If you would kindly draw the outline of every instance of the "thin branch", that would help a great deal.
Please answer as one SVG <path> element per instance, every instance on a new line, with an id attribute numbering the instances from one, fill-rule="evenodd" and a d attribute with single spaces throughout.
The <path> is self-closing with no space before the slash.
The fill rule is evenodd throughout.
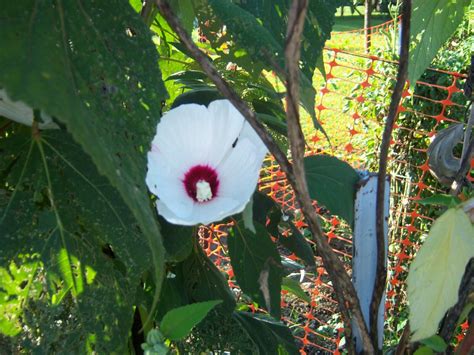
<path id="1" fill-rule="evenodd" d="M 470 116 L 467 122 L 463 143 L 463 148 L 461 156 L 461 158 L 464 158 L 467 153 L 466 154 L 467 147 L 470 141 L 473 125 L 474 127 L 474 104 L 471 100 Z"/>
<path id="2" fill-rule="evenodd" d="M 474 137 L 467 147 L 465 155 L 461 161 L 460 167 L 456 175 L 452 185 L 450 193 L 455 196 L 456 196 L 460 193 L 462 188 L 466 184 L 470 184 L 466 177 L 467 174 L 470 168 L 471 160 L 472 155 L 473 157 L 474 151 Z"/>
<path id="3" fill-rule="evenodd" d="M 397 115 L 404 87 L 406 83 L 408 72 L 409 48 L 411 9 L 411 0 L 404 0 L 402 5 L 401 46 L 399 64 L 396 84 L 391 97 L 391 102 L 389 107 L 389 111 L 383 134 L 379 160 L 379 167 L 377 183 L 376 210 L 377 259 L 377 264 L 375 284 L 370 307 L 370 330 L 373 344 L 378 345 L 377 317 L 380 304 L 383 294 L 385 290 L 387 274 L 386 265 L 384 224 L 385 225 L 384 211 L 385 189 L 385 184 L 387 172 L 387 161 L 392 132 Z"/>
<path id="4" fill-rule="evenodd" d="M 299 60 L 299 44 L 304 18 L 304 14 L 299 13 L 305 11 L 307 0 L 294 1 L 290 15 L 289 24 L 290 29 L 285 54 L 290 57 L 287 69 L 288 74 L 291 78 L 287 84 L 290 92 L 287 97 L 289 138 L 294 161 L 292 166 L 285 155 L 275 143 L 265 128 L 257 119 L 256 115 L 219 74 L 207 56 L 201 52 L 184 29 L 165 0 L 156 0 L 159 11 L 178 35 L 190 54 L 200 65 L 202 69 L 214 83 L 224 97 L 230 100 L 260 137 L 285 173 L 289 183 L 295 192 L 295 196 L 303 212 L 327 271 L 332 280 L 337 298 L 346 322 L 349 326 L 350 311 L 361 331 L 365 352 L 369 354 L 375 353 L 371 343 L 366 324 L 365 324 L 356 292 L 343 264 L 332 250 L 323 233 L 318 221 L 318 217 L 310 199 L 306 183 L 303 164 L 304 146 L 304 139 L 299 122 L 298 86 L 299 72 L 298 64 Z M 299 171 L 294 174 L 293 167 Z M 296 37 L 293 32 L 300 33 Z M 295 54 L 296 58 L 290 56 Z"/>
<path id="5" fill-rule="evenodd" d="M 401 337 L 397 346 L 395 353 L 395 355 L 403 355 L 409 353 L 407 354 L 411 353 L 406 349 L 409 347 L 409 343 L 411 331 L 408 321 L 404 329 Z"/>
<path id="6" fill-rule="evenodd" d="M 148 27 L 151 26 L 156 14 L 156 5 L 155 5 L 153 0 L 144 0 L 140 14 L 144 21 Z"/>
<path id="7" fill-rule="evenodd" d="M 459 290 L 459 295 L 457 303 L 447 312 L 446 316 L 443 321 L 439 334 L 444 340 L 448 345 L 452 338 L 458 324 L 459 318 L 465 307 L 470 301 L 471 303 L 474 296 L 474 258 L 472 258 L 466 267 L 465 272 L 460 285 Z"/>
<path id="8" fill-rule="evenodd" d="M 318 252 L 322 256 L 324 264 L 333 282 L 344 322 L 347 340 L 352 352 L 354 351 L 352 342 L 351 319 L 349 309 L 345 304 L 344 291 L 351 294 L 350 297 L 353 301 L 354 314 L 360 312 L 360 305 L 351 282 L 340 262 L 332 251 L 325 239 L 310 198 L 306 178 L 304 164 L 305 138 L 300 123 L 299 109 L 300 43 L 308 4 L 308 0 L 294 0 L 289 11 L 285 46 L 286 80 L 287 93 L 286 98 L 286 111 L 288 130 L 288 135 L 295 178 L 294 190 L 296 198 L 300 205 L 316 242 Z M 363 341 L 363 346 L 365 350 L 373 349 L 365 322 L 361 313 L 356 321 L 361 330 Z"/>
<path id="9" fill-rule="evenodd" d="M 452 182 L 450 193 L 455 196 L 456 196 L 460 193 L 462 188 L 465 184 L 469 184 L 466 178 L 466 176 L 470 168 L 471 158 L 474 153 L 474 138 L 469 141 L 471 134 L 472 128 L 474 124 L 474 104 L 471 105 L 470 117 L 468 121 L 464 137 L 462 156 L 459 170 L 458 171 L 455 176 L 453 183 Z"/>

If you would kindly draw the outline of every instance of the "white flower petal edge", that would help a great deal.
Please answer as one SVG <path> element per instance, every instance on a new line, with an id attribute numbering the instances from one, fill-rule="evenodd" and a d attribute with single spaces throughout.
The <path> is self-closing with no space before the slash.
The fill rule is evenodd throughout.
<path id="1" fill-rule="evenodd" d="M 25 125 L 32 126 L 34 116 L 32 108 L 21 101 L 15 101 L 11 100 L 4 89 L 0 89 L 0 115 L 14 121 Z M 48 115 L 41 111 L 40 116 L 43 121 L 39 123 L 38 127 L 41 129 L 59 129 L 58 125 L 54 123 L 52 117 Z"/>
<path id="2" fill-rule="evenodd" d="M 233 212 L 233 209 L 229 210 L 229 206 L 237 206 L 238 202 L 224 197 L 217 197 L 212 203 L 204 204 L 203 205 L 193 209 L 193 213 L 187 217 L 183 217 L 172 212 L 162 200 L 157 200 L 157 209 L 160 215 L 161 215 L 170 223 L 190 226 L 198 224 L 209 224 L 220 220 L 237 212 Z"/>
<path id="3" fill-rule="evenodd" d="M 228 100 L 219 100 L 211 103 L 209 107 L 193 104 L 182 105 L 165 113 L 157 127 L 157 133 L 152 143 L 152 148 L 148 155 L 148 170 L 146 182 L 151 192 L 158 197 L 157 206 L 158 213 L 171 223 L 185 225 L 208 224 L 242 211 L 252 195 L 258 180 L 260 168 L 267 151 L 260 138 Z"/>

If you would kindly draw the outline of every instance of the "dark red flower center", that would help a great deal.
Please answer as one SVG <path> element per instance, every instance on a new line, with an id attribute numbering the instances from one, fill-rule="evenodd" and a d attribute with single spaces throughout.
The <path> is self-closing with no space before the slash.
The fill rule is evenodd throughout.
<path id="1" fill-rule="evenodd" d="M 203 187 L 201 186 L 209 187 L 212 195 L 209 199 L 215 198 L 217 195 L 219 187 L 219 181 L 218 176 L 216 170 L 211 167 L 207 165 L 196 165 L 191 168 L 185 173 L 183 181 L 184 186 L 189 197 L 191 197 L 194 201 L 199 202 L 205 202 L 205 201 L 198 199 L 198 192 L 200 195 L 203 191 L 198 191 L 198 187 Z"/>

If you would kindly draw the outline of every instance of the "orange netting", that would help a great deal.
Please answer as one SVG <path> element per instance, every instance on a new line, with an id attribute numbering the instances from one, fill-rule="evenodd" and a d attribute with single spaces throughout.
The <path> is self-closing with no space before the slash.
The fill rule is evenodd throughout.
<path id="1" fill-rule="evenodd" d="M 395 19 L 393 19 L 386 22 L 377 25 L 371 26 L 367 28 L 369 33 L 373 33 L 374 34 L 381 31 L 384 31 L 391 28 L 394 25 Z M 341 31 L 334 31 L 333 30 L 332 35 L 347 35 L 357 33 L 363 33 L 365 32 L 365 28 L 360 28 L 358 29 L 349 30 Z M 399 17 L 398 17 L 397 21 L 401 18 Z"/>
<path id="2" fill-rule="evenodd" d="M 403 328 L 396 322 L 402 314 L 406 317 L 405 280 L 409 264 L 419 244 L 420 237 L 429 230 L 431 223 L 436 216 L 435 211 L 418 203 L 420 199 L 438 191 L 446 191 L 430 174 L 427 162 L 426 151 L 431 137 L 450 123 L 464 120 L 466 102 L 461 89 L 465 75 L 438 70 L 429 70 L 424 79 L 416 84 L 414 94 L 407 89 L 404 93 L 392 141 L 390 167 L 391 181 L 389 268 L 386 308 L 386 342 L 396 344 Z M 383 123 L 396 73 L 397 63 L 372 55 L 355 54 L 341 49 L 325 48 L 326 82 L 322 79 L 320 74 L 315 75 L 314 82 L 319 86 L 316 107 L 318 118 L 331 140 L 330 144 L 321 132 L 314 130 L 310 117 L 303 117 L 303 127 L 307 141 L 307 155 L 328 153 L 348 162 L 356 168 L 376 171 L 378 151 Z M 311 298 L 310 305 L 282 291 L 283 321 L 289 325 L 299 342 L 301 354 L 330 353 L 338 354 L 344 326 L 338 312 L 331 284 L 320 258 L 316 256 L 317 272 L 297 270 L 290 276 L 300 280 L 302 287 Z M 305 235 L 309 233 L 296 205 L 292 191 L 275 161 L 269 156 L 262 171 L 259 189 L 270 196 L 281 205 L 283 210 L 294 217 L 296 227 Z M 328 241 L 350 272 L 352 253 L 351 229 L 343 220 L 331 215 L 325 208 L 314 204 L 321 217 Z M 226 246 L 220 239 L 225 233 L 223 228 L 216 226 L 201 230 L 201 241 L 206 252 L 220 269 L 227 273 L 230 287 L 239 292 L 227 255 Z M 298 260 L 295 255 L 281 249 L 285 259 Z M 468 180 L 474 181 L 472 168 Z M 250 310 L 257 311 L 253 305 L 249 305 Z M 376 27 L 386 28 L 390 23 Z M 275 78 L 275 86 L 281 85 Z M 470 166 L 474 169 L 474 158 Z"/>

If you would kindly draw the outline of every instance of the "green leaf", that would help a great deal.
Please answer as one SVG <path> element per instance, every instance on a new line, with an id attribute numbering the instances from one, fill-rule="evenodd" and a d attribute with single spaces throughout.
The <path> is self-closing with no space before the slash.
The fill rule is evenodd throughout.
<path id="1" fill-rule="evenodd" d="M 8 2 L 3 5 L 0 20 L 0 87 L 4 87 L 12 99 L 23 101 L 33 108 L 40 109 L 65 124 L 75 140 L 81 144 L 84 150 L 117 190 L 135 217 L 149 245 L 158 294 L 164 270 L 164 251 L 159 230 L 145 184 L 146 162 L 146 152 L 149 148 L 166 94 L 158 66 L 158 56 L 147 27 L 126 1 L 115 0 L 104 2 L 77 2 L 59 1 L 53 5 L 45 1 L 24 0 L 21 6 L 16 3 Z"/>
<path id="2" fill-rule="evenodd" d="M 180 288 L 183 289 L 189 302 L 193 303 L 219 299 L 223 300 L 223 304 L 217 308 L 229 314 L 234 310 L 236 304 L 234 295 L 230 289 L 226 280 L 223 275 L 215 265 L 204 253 L 199 246 L 195 246 L 192 254 L 184 261 L 176 266 L 175 271 L 177 280 L 184 286 Z"/>
<path id="3" fill-rule="evenodd" d="M 431 337 L 423 340 L 421 340 L 421 343 L 427 346 L 436 352 L 443 352 L 447 349 L 447 345 L 448 346 L 444 340 L 444 339 L 437 335 L 435 335 Z"/>
<path id="4" fill-rule="evenodd" d="M 282 1 L 271 2 L 265 1 L 240 2 L 237 4 L 227 0 L 207 0 L 209 6 L 201 6 L 197 14 L 202 23 L 207 23 L 211 20 L 211 27 L 204 25 L 200 28 L 210 40 L 216 51 L 220 52 L 219 47 L 224 41 L 228 42 L 233 61 L 244 68 L 256 78 L 260 75 L 262 69 L 274 70 L 276 65 L 284 69 L 284 50 L 288 8 L 288 2 Z M 306 25 L 303 48 L 303 66 L 300 79 L 300 103 L 310 115 L 316 128 L 325 132 L 317 120 L 314 106 L 316 92 L 312 84 L 312 77 L 325 41 L 330 36 L 336 6 L 320 0 L 312 2 Z M 224 24 L 227 31 L 223 37 L 213 37 Z M 280 79 L 286 81 L 279 71 Z M 237 46 L 233 47 L 231 42 L 235 42 Z M 324 29 L 320 27 L 324 22 Z"/>
<path id="5" fill-rule="evenodd" d="M 165 337 L 173 341 L 177 341 L 182 339 L 187 336 L 194 326 L 198 324 L 208 313 L 208 312 L 218 304 L 222 303 L 222 300 L 214 300 L 216 301 L 211 301 L 196 303 L 173 309 L 166 314 L 163 318 L 160 325 L 160 330 Z"/>
<path id="6" fill-rule="evenodd" d="M 292 252 L 299 258 L 305 262 L 309 267 L 316 268 L 315 257 L 312 249 L 307 240 L 291 221 L 290 222 L 283 225 L 290 228 L 291 232 L 288 236 L 284 236 L 280 234 L 278 238 L 279 243 Z"/>
<path id="7" fill-rule="evenodd" d="M 27 281 L 31 279 L 31 274 L 37 271 L 39 264 L 36 260 L 31 261 L 31 258 L 22 258 L 20 266 L 14 262 L 10 262 L 9 265 L 1 265 L 6 267 L 0 267 L 0 334 L 11 337 L 19 334 L 22 330 L 22 318 L 24 305 L 33 294 L 36 298 L 42 288 L 40 283 L 35 280 Z"/>
<path id="8" fill-rule="evenodd" d="M 0 251 L 0 275 L 3 269 L 15 278 L 0 277 L 0 286 L 15 302 L 10 304 L 19 318 L 14 319 L 15 326 L 26 327 L 37 336 L 44 337 L 41 347 L 45 353 L 58 346 L 77 352 L 85 352 L 87 339 L 94 337 L 90 342 L 97 351 L 107 353 L 124 351 L 133 319 L 135 291 L 144 272 L 149 269 L 150 250 L 143 244 L 136 220 L 116 189 L 97 170 L 90 158 L 68 134 L 58 130 L 41 132 L 39 137 L 32 141 L 31 129 L 14 125 L 10 131 L 0 138 L 0 186 L 9 186 L 5 191 L 7 197 L 0 205 L 0 237 L 2 244 Z M 16 283 L 21 284 L 23 288 L 14 289 L 8 288 Z M 64 314 L 68 314 L 74 325 L 65 320 Z"/>
<path id="9" fill-rule="evenodd" d="M 414 333 L 412 337 L 412 341 L 424 339 L 436 334 L 439 323 L 448 309 L 457 302 L 459 289 L 466 266 L 470 259 L 474 257 L 474 226 L 465 212 L 460 208 L 451 208 L 435 221 L 426 240 L 420 249 L 411 265 L 407 280 L 407 291 L 410 308 L 409 318 L 411 329 Z"/>
<path id="10" fill-rule="evenodd" d="M 432 196 L 431 196 L 418 201 L 418 203 L 422 204 L 423 205 L 439 205 L 449 207 L 447 208 L 455 207 L 461 203 L 462 201 L 456 196 L 454 196 L 446 194 L 437 194 Z"/>
<path id="11" fill-rule="evenodd" d="M 327 75 L 324 63 L 324 58 L 323 53 L 321 53 L 316 63 L 316 68 L 319 70 L 323 77 L 326 82 L 327 79 Z"/>
<path id="12" fill-rule="evenodd" d="M 430 64 L 444 43 L 450 38 L 462 21 L 463 17 L 472 1 L 470 0 L 414 0 L 411 20 L 410 39 L 411 44 L 408 73 L 408 78 L 412 86 Z"/>
<path id="13" fill-rule="evenodd" d="M 329 39 L 330 35 L 335 19 L 335 14 L 336 10 L 339 5 L 338 1 L 313 0 L 309 2 L 301 42 L 302 72 L 308 79 L 312 78 L 315 70 L 322 55 L 325 41 Z M 239 1 L 238 5 L 256 17 L 261 24 L 269 31 L 281 47 L 284 48 L 286 34 L 288 14 L 290 5 L 290 2 L 283 0 L 275 0 L 271 1 L 261 0 L 255 0 L 251 1 Z"/>
<path id="14" fill-rule="evenodd" d="M 288 277 L 284 277 L 282 281 L 282 289 L 287 291 L 291 293 L 297 297 L 303 300 L 308 303 L 309 303 L 311 302 L 311 298 L 307 295 L 301 287 L 299 282 Z"/>
<path id="15" fill-rule="evenodd" d="M 155 320 L 159 322 L 163 318 L 166 313 L 175 308 L 189 304 L 191 302 L 188 297 L 187 293 L 182 291 L 185 289 L 184 277 L 179 269 L 178 271 L 174 268 L 169 270 L 166 278 L 164 279 L 160 297 L 160 302 L 158 303 L 156 317 L 155 315 Z M 140 296 L 143 298 L 144 304 L 150 303 L 149 295 L 144 292 Z"/>
<path id="16" fill-rule="evenodd" d="M 254 233 L 244 227 L 243 223 L 241 222 L 231 229 L 228 241 L 229 253 L 233 270 L 238 283 L 242 290 L 260 305 L 266 308 L 273 317 L 280 319 L 280 306 L 282 270 L 280 256 L 275 245 L 272 241 L 265 228 L 260 223 L 255 223 L 256 233 Z"/>
<path id="17" fill-rule="evenodd" d="M 330 35 L 335 19 L 335 14 L 336 10 L 339 5 L 338 1 L 313 0 L 309 2 L 301 42 L 302 71 L 307 78 L 312 78 L 319 59 L 323 51 L 325 41 L 329 39 Z M 257 17 L 277 40 L 281 46 L 284 46 L 287 26 L 287 19 L 290 3 L 284 0 L 275 0 L 271 1 L 259 0 L 241 2 L 239 5 Z"/>
<path id="18" fill-rule="evenodd" d="M 204 88 L 200 89 L 196 89 L 185 92 L 177 97 L 170 108 L 174 108 L 184 104 L 188 104 L 193 103 L 208 106 L 211 102 L 216 100 L 223 99 L 222 95 L 218 91 L 217 89 L 211 88 Z"/>
<path id="19" fill-rule="evenodd" d="M 265 355 L 281 354 L 282 347 L 288 354 L 299 354 L 299 351 L 294 341 L 294 338 L 287 326 L 269 317 L 265 317 L 250 313 L 238 311 L 233 314 L 234 317 L 248 335 L 258 349 L 260 354 Z"/>
<path id="20" fill-rule="evenodd" d="M 285 271 L 285 273 L 298 272 L 300 272 L 301 269 L 304 269 L 304 265 L 300 264 L 289 258 L 284 256 L 282 256 L 282 266 L 284 267 Z"/>
<path id="21" fill-rule="evenodd" d="M 281 208 L 273 199 L 266 195 L 257 191 L 253 196 L 253 217 L 254 221 L 266 227 L 268 233 L 275 236 L 278 235 L 278 225 L 281 219 L 282 213 Z"/>
<path id="22" fill-rule="evenodd" d="M 242 211 L 242 215 L 244 226 L 244 227 L 250 231 L 255 234 L 256 230 L 253 221 L 253 199 L 252 197 L 245 207 L 243 213 Z"/>
<path id="23" fill-rule="evenodd" d="M 276 132 L 281 134 L 285 136 L 286 138 L 287 134 L 287 125 L 285 121 L 283 121 L 275 116 L 263 113 L 258 113 L 257 111 L 257 117 L 260 121 L 264 123 L 270 128 Z"/>
<path id="24" fill-rule="evenodd" d="M 414 355 L 433 355 L 434 353 L 432 349 L 430 347 L 426 346 L 423 346 L 419 348 L 414 352 Z"/>
<path id="25" fill-rule="evenodd" d="M 318 202 L 328 208 L 330 212 L 343 218 L 352 226 L 354 217 L 354 205 L 356 184 L 360 180 L 357 172 L 348 164 L 340 160 L 335 157 L 323 155 L 305 157 L 304 162 L 307 182 L 310 196 Z"/>
<path id="26" fill-rule="evenodd" d="M 192 0 L 178 0 L 170 3 L 174 11 L 177 15 L 187 32 L 191 33 L 193 29 L 193 24 L 195 17 L 193 4 Z"/>
<path id="27" fill-rule="evenodd" d="M 199 81 L 203 82 L 207 81 L 207 75 L 201 71 L 193 70 L 185 70 L 174 73 L 168 77 L 167 77 L 165 81 L 171 81 L 169 80 L 175 81 L 181 83 L 185 83 L 191 81 Z"/>
<path id="28" fill-rule="evenodd" d="M 193 240 L 193 235 L 195 234 L 195 230 L 191 227 L 175 225 L 169 223 L 160 216 L 159 220 L 161 228 L 161 232 L 166 253 L 166 259 L 171 262 L 179 262 L 185 260 L 190 254 L 192 250 Z"/>

